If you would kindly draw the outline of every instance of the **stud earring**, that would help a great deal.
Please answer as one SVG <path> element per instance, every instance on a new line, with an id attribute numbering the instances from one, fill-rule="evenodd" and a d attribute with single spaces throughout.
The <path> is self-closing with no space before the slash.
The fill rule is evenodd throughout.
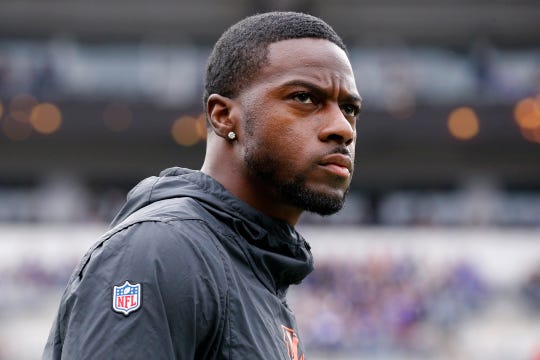
<path id="1" fill-rule="evenodd" d="M 236 138 L 236 133 L 234 131 L 230 131 L 227 136 L 230 140 L 235 140 Z"/>

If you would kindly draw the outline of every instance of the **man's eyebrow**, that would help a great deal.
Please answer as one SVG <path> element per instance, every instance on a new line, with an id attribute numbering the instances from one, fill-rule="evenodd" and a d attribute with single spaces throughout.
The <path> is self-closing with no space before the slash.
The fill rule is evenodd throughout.
<path id="1" fill-rule="evenodd" d="M 344 100 L 348 102 L 356 102 L 360 104 L 362 104 L 363 100 L 361 96 L 353 94 L 351 94 L 344 97 Z"/>
<path id="2" fill-rule="evenodd" d="M 327 91 L 322 87 L 318 85 L 308 81 L 295 79 L 282 84 L 283 87 L 290 87 L 295 86 L 304 87 L 308 89 L 313 92 L 318 93 L 325 94 Z M 341 99 L 348 102 L 355 102 L 362 103 L 362 97 L 356 94 L 349 93 Z"/>

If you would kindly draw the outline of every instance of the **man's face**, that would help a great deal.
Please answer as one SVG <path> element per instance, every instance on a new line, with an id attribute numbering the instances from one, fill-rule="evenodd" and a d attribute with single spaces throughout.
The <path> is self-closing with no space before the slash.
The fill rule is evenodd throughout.
<path id="1" fill-rule="evenodd" d="M 238 97 L 242 111 L 242 155 L 249 175 L 257 185 L 261 196 L 266 196 L 292 207 L 325 215 L 331 214 L 341 209 L 352 178 L 356 136 L 355 125 L 361 101 L 356 88 L 354 76 L 348 59 L 344 51 L 330 41 L 318 39 L 292 39 L 269 44 L 268 62 Z"/>

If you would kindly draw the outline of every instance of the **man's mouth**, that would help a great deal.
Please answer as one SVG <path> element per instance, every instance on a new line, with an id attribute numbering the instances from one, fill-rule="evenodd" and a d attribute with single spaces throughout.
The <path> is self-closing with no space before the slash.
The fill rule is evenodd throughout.
<path id="1" fill-rule="evenodd" d="M 319 164 L 323 167 L 328 171 L 338 176 L 346 178 L 350 177 L 352 172 L 352 162 L 350 157 L 339 153 L 334 153 L 324 157 Z"/>

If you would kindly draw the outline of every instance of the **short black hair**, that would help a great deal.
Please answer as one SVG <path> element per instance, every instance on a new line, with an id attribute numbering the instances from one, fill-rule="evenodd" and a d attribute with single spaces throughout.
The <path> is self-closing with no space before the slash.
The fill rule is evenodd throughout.
<path id="1" fill-rule="evenodd" d="M 311 15 L 295 12 L 269 12 L 248 17 L 235 24 L 225 31 L 216 43 L 207 63 L 203 99 L 205 111 L 208 97 L 214 93 L 231 98 L 237 96 L 244 86 L 249 83 L 257 72 L 266 63 L 269 44 L 288 39 L 309 38 L 315 38 L 329 40 L 341 48 L 347 53 L 347 49 L 343 41 L 333 28 L 321 19 Z"/>

